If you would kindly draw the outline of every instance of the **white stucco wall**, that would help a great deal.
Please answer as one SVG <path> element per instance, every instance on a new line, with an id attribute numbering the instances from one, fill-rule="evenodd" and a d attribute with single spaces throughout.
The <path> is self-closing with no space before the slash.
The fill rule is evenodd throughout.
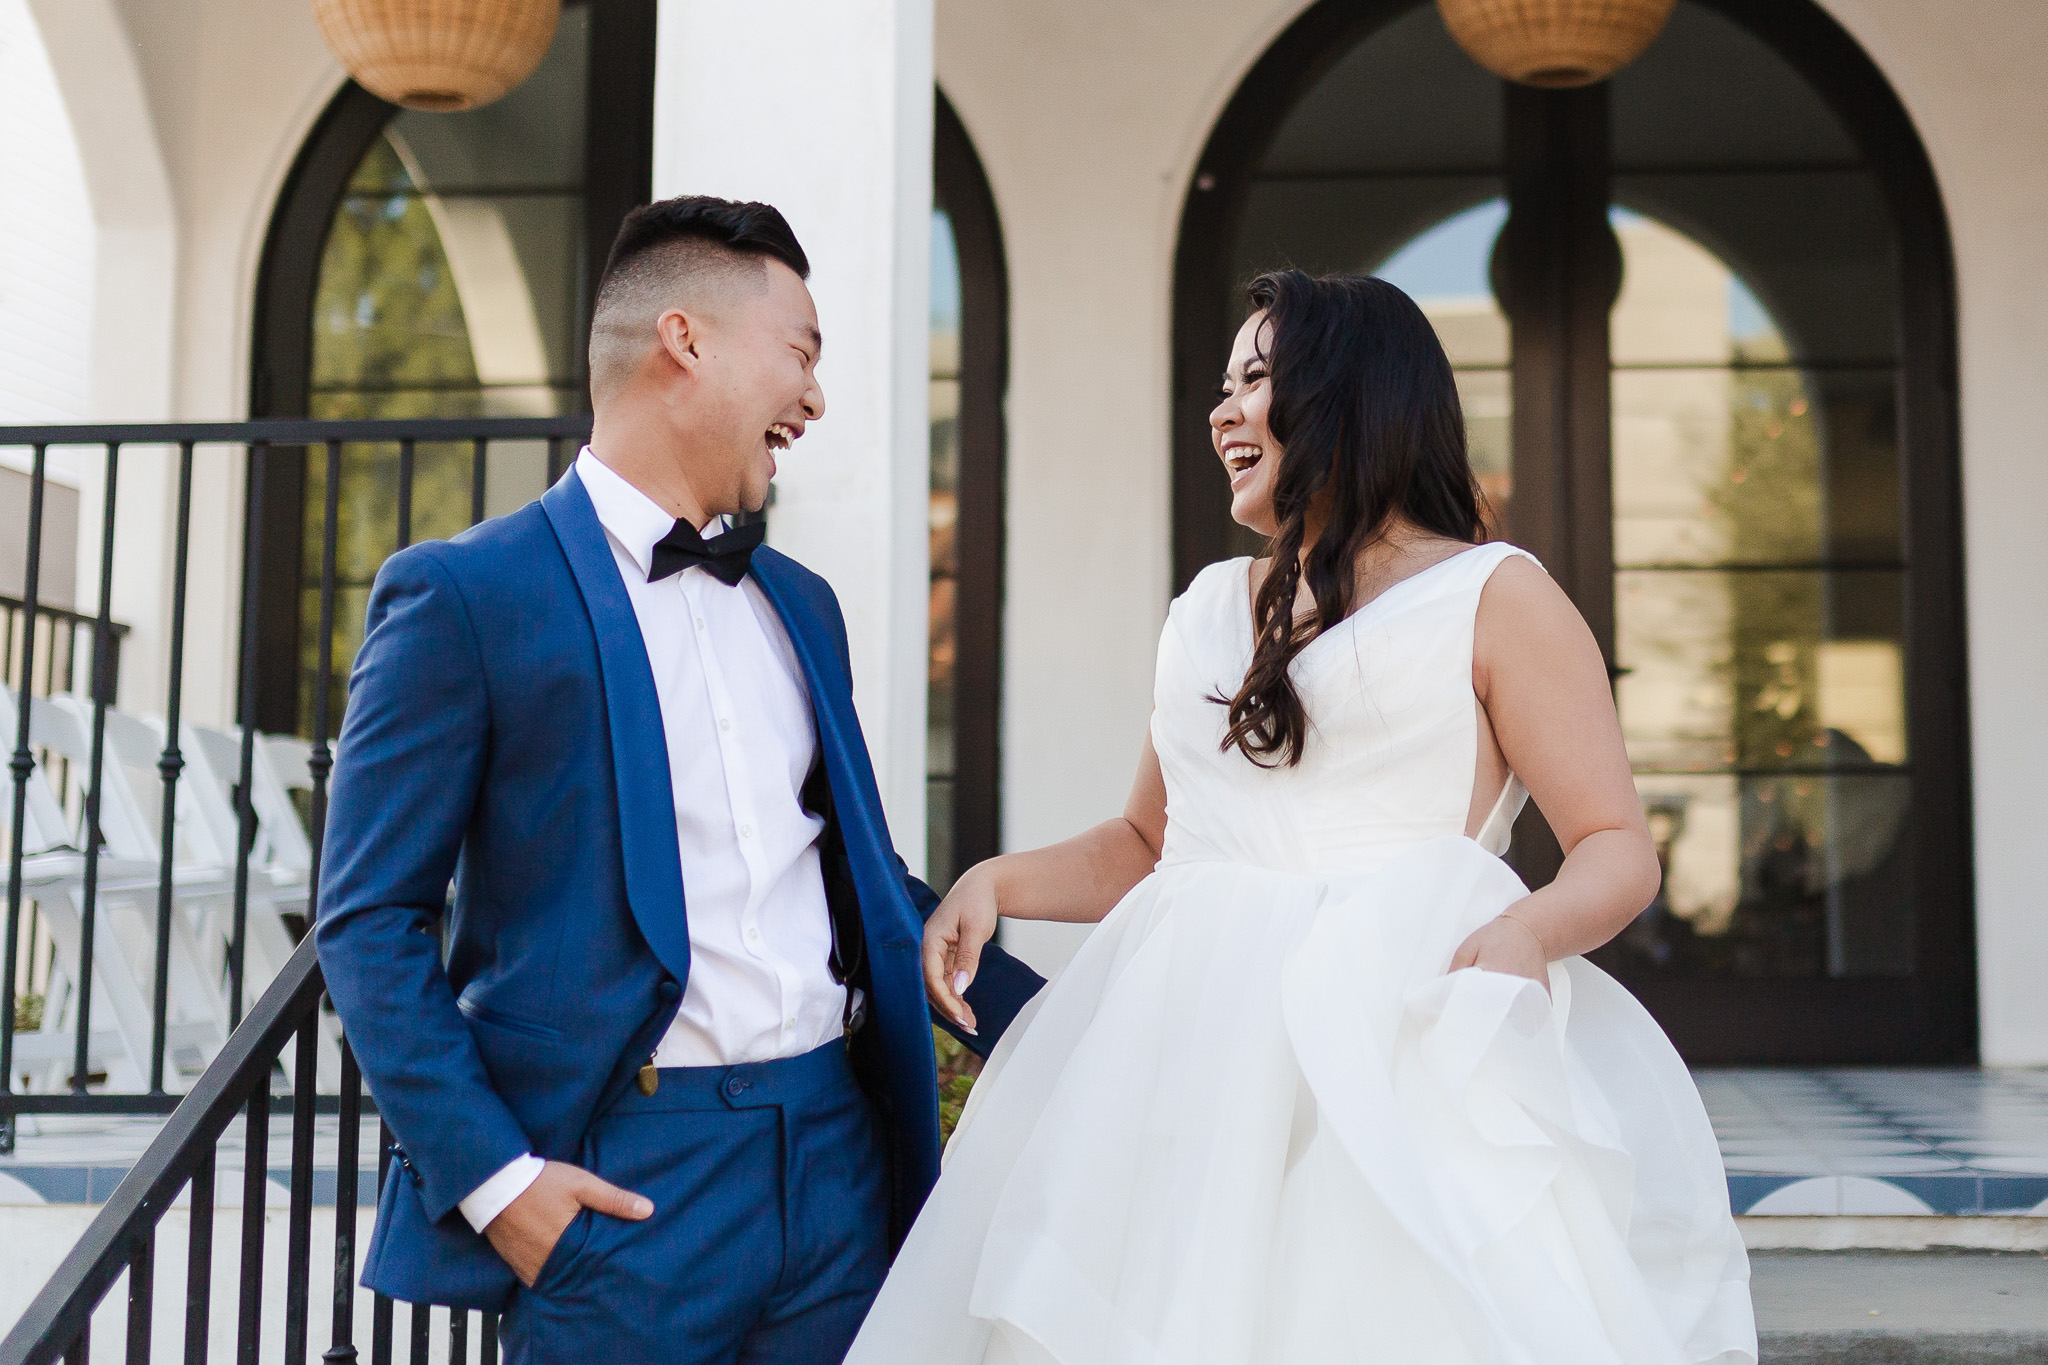
<path id="1" fill-rule="evenodd" d="M 79 150 L 40 29 L 25 0 L 0 0 L 0 183 L 9 187 L 0 200 L 0 422 L 60 422 L 81 420 L 90 413 L 94 224 Z"/>

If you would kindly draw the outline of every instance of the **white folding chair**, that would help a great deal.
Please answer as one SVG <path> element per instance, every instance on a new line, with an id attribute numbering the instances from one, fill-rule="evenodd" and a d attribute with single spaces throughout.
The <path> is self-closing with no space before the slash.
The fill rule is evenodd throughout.
<path id="1" fill-rule="evenodd" d="M 153 1003 L 161 848 L 148 798 L 157 792 L 153 768 L 162 744 L 153 726 L 111 709 L 105 714 L 99 813 L 100 844 L 94 913 L 94 1013 L 110 1020 L 133 1076 L 113 1077 L 115 1057 L 107 1057 L 110 1083 L 140 1087 L 147 1083 L 154 1029 Z M 225 998 L 208 970 L 194 926 L 193 908 L 230 892 L 229 868 L 174 857 L 166 1026 L 167 1086 L 195 1073 L 224 1043 L 228 1030 Z M 66 991 L 53 990 L 45 1012 L 45 1031 L 74 1031 L 83 945 L 83 854 L 77 876 L 64 884 L 65 894 L 39 900 Z M 69 696 L 30 701 L 31 742 L 66 761 L 75 795 L 81 799 L 91 785 L 91 704 Z"/>
<path id="2" fill-rule="evenodd" d="M 297 945 L 285 915 L 304 912 L 307 904 L 311 845 L 289 796 L 287 784 L 302 774 L 310 787 L 303 740 L 258 734 L 253 755 L 251 788 L 256 827 L 250 847 L 244 945 L 245 978 L 251 1000 L 282 969 Z M 240 735 L 187 724 L 181 748 L 188 762 L 180 788 L 189 787 L 200 808 L 194 812 L 194 823 L 231 854 L 240 836 L 240 818 L 234 802 L 240 769 Z M 323 1076 L 339 1076 L 339 1023 L 330 1016 L 323 1016 L 318 1065 Z M 211 938 L 224 944 L 232 930 L 222 917 Z M 287 1051 L 283 1060 L 289 1072 L 294 1054 Z"/>
<path id="3" fill-rule="evenodd" d="M 312 862 L 311 839 L 298 814 L 292 792 L 312 792 L 313 783 L 310 770 L 311 744 L 295 736 L 260 734 L 258 738 L 254 801 L 266 843 L 266 865 L 279 888 L 296 887 L 302 907 Z"/>
<path id="4" fill-rule="evenodd" d="M 84 859 L 73 843 L 67 820 L 42 766 L 31 751 L 32 770 L 24 787 L 22 893 L 24 905 L 45 913 L 51 904 L 68 906 L 82 894 Z M 59 971 L 47 985 L 40 1028 L 16 1034 L 13 1059 L 18 1075 L 36 1076 L 45 1087 L 61 1086 L 74 1059 L 75 1034 L 62 1026 L 70 1012 L 72 982 Z M 88 1067 L 104 1067 L 112 1056 L 125 1055 L 121 1035 L 112 1028 L 95 1028 L 88 1040 Z M 13 691 L 0 686 L 0 745 L 10 750 L 18 731 L 19 716 Z M 0 778 L 0 849 L 12 837 L 15 793 L 12 773 Z M 18 978 L 15 989 L 18 1000 L 26 983 Z"/>

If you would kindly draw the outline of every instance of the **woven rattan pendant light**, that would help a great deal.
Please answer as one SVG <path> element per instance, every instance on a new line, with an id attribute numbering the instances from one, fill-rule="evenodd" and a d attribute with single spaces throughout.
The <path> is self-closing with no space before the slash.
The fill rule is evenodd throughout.
<path id="1" fill-rule="evenodd" d="M 315 17 L 330 49 L 359 83 L 380 97 L 410 108 L 444 113 L 474 108 L 500 98 L 532 73 L 547 52 L 556 30 L 561 0 L 312 0 Z"/>
<path id="2" fill-rule="evenodd" d="M 1438 0 L 1439 9 L 1451 34 L 1475 61 L 1502 77 L 1532 86 L 1557 88 L 1587 85 L 1605 78 L 1637 58 L 1664 27 L 1675 0 Z"/>

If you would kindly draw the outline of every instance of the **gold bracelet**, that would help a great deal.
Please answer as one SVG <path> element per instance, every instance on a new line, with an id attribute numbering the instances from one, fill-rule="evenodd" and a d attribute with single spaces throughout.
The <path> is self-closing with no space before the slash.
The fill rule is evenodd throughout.
<path id="1" fill-rule="evenodd" d="M 1510 921 L 1520 926 L 1534 938 L 1547 964 L 1549 960 L 1547 946 L 1542 937 L 1531 925 L 1509 912 L 1503 911 L 1496 918 Z"/>

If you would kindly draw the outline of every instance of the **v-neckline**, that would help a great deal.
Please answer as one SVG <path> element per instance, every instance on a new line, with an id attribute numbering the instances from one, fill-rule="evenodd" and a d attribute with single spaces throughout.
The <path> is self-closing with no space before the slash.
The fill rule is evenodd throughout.
<path id="1" fill-rule="evenodd" d="M 1481 542 L 1454 553 L 1391 584 L 1356 608 L 1334 626 L 1308 641 L 1297 655 L 1297 662 L 1310 649 L 1348 627 L 1403 588 L 1466 556 L 1484 548 L 1493 542 Z M 1236 597 L 1244 627 L 1241 638 L 1248 651 L 1256 647 L 1256 622 L 1250 582 L 1251 571 L 1257 559 L 1245 557 L 1245 576 Z"/>

